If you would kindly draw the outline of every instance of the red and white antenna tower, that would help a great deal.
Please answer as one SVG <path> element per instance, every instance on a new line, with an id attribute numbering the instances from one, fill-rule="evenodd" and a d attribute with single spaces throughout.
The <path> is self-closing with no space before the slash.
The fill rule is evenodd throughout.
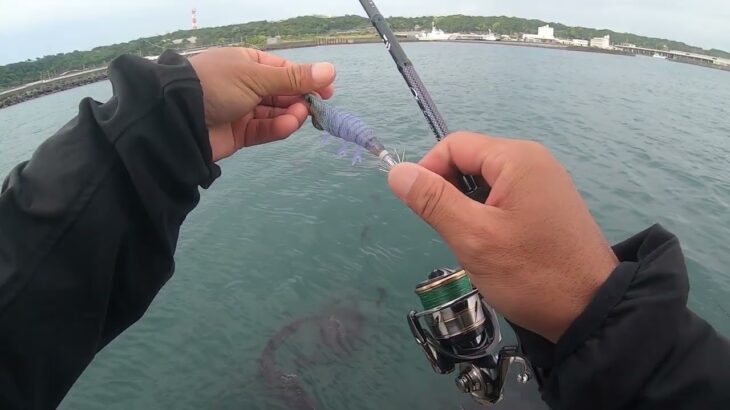
<path id="1" fill-rule="evenodd" d="M 197 12 L 196 8 L 193 8 L 192 11 L 192 28 L 193 30 L 197 29 Z"/>

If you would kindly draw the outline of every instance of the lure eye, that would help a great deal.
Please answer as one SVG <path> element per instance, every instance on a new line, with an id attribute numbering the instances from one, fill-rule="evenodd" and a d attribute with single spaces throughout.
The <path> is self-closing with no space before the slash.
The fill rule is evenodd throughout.
<path id="1" fill-rule="evenodd" d="M 305 101 L 310 105 L 309 108 L 310 114 L 312 118 L 312 125 L 317 129 L 321 131 L 325 130 L 320 121 L 319 117 L 319 113 L 314 109 L 314 105 L 316 100 L 314 95 L 310 94 L 305 94 L 304 97 Z"/>

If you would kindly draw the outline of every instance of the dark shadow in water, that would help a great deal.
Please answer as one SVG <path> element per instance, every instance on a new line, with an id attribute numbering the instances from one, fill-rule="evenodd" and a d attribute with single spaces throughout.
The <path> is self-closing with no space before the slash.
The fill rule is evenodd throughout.
<path id="1" fill-rule="evenodd" d="M 339 361 L 346 359 L 354 353 L 357 343 L 362 340 L 361 336 L 366 324 L 366 315 L 359 310 L 357 303 L 347 303 L 335 302 L 327 307 L 317 314 L 295 320 L 282 328 L 270 338 L 260 356 L 258 362 L 258 370 L 268 389 L 289 409 L 313 409 L 317 407 L 314 399 L 303 387 L 297 374 L 311 367 L 332 364 L 332 355 Z M 319 337 L 316 343 L 316 353 L 310 356 L 300 355 L 294 361 L 294 367 L 297 373 L 289 373 L 280 369 L 276 361 L 277 350 L 291 337 L 305 328 L 315 330 Z M 377 303 L 379 305 L 385 297 L 385 289 L 378 288 L 379 296 Z"/>
<path id="2" fill-rule="evenodd" d="M 276 333 L 267 343 L 259 359 L 258 364 L 259 373 L 269 389 L 284 401 L 289 408 L 307 410 L 316 408 L 314 399 L 306 392 L 300 383 L 296 374 L 291 374 L 285 373 L 278 368 L 275 361 L 276 355 L 276 351 L 290 336 L 297 332 L 299 328 L 310 320 L 310 318 L 301 318 L 285 326 Z"/>
<path id="3" fill-rule="evenodd" d="M 377 287 L 376 290 L 377 290 L 378 296 L 376 302 L 376 307 L 380 308 L 385 300 L 387 296 L 387 292 L 385 288 L 381 287 Z"/>
<path id="4" fill-rule="evenodd" d="M 361 231 L 360 238 L 360 242 L 361 246 L 365 246 L 366 243 L 369 237 L 370 227 L 369 225 L 364 225 Z"/>
<path id="5" fill-rule="evenodd" d="M 380 193 L 376 192 L 373 192 L 369 194 L 369 196 L 373 203 L 377 204 L 379 205 L 382 201 Z"/>
<path id="6" fill-rule="evenodd" d="M 308 410 L 323 407 L 305 388 L 300 375 L 309 373 L 317 367 L 348 361 L 364 343 L 363 332 L 368 324 L 368 318 L 356 302 L 337 300 L 326 305 L 316 314 L 296 319 L 279 329 L 267 342 L 258 360 L 258 370 L 259 376 L 279 406 L 286 409 Z M 540 399 L 533 382 L 526 386 L 518 385 L 514 382 L 506 386 L 504 400 L 493 409 L 528 410 L 542 410 L 546 408 Z M 302 343 L 314 347 L 313 353 L 299 351 L 289 361 L 277 360 L 277 351 L 286 343 Z M 485 409 L 468 396 L 464 395 L 459 399 L 443 404 L 443 409 L 453 409 L 473 410 Z M 378 286 L 375 304 L 380 309 L 387 297 L 387 290 Z M 517 373 L 513 368 L 508 376 L 508 380 L 514 380 Z M 306 337 L 312 337 L 311 343 L 307 343 Z"/>

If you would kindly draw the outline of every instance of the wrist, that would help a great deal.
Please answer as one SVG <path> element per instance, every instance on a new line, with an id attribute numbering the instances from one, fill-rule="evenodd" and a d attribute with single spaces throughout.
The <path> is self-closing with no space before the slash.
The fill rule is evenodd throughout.
<path id="1" fill-rule="evenodd" d="M 552 326 L 547 327 L 539 334 L 556 344 L 578 317 L 583 313 L 593 300 L 598 292 L 620 263 L 610 247 L 606 247 L 602 252 L 593 253 L 593 257 L 577 269 L 577 273 L 570 276 L 570 285 L 566 287 L 568 292 L 557 297 L 563 301 L 562 307 L 555 315 Z"/>

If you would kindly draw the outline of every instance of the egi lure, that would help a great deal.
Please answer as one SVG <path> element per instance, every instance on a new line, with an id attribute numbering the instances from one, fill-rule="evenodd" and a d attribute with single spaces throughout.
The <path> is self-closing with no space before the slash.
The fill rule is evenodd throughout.
<path id="1" fill-rule="evenodd" d="M 325 102 L 315 94 L 306 94 L 305 99 L 309 104 L 314 126 L 318 129 L 325 132 L 325 138 L 332 136 L 342 139 L 342 144 L 338 151 L 338 155 L 344 155 L 348 143 L 356 145 L 352 163 L 354 165 L 362 161 L 361 152 L 363 148 L 379 158 L 382 162 L 385 169 L 389 170 L 400 162 L 400 158 L 394 156 L 388 152 L 376 136 L 374 130 L 355 114 L 335 107 Z"/>

